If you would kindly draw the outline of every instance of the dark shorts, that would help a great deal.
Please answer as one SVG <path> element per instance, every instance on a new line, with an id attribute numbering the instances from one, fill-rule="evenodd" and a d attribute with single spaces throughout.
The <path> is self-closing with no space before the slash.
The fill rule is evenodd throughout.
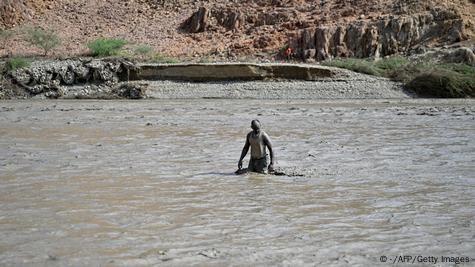
<path id="1" fill-rule="evenodd" d="M 267 169 L 268 165 L 267 161 L 267 157 L 262 157 L 264 158 L 256 159 L 251 158 L 249 162 L 248 169 L 248 171 L 252 172 L 267 173 Z"/>

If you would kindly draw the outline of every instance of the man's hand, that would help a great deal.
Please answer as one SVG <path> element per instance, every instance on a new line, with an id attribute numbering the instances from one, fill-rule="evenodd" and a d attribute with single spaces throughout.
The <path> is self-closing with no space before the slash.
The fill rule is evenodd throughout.
<path id="1" fill-rule="evenodd" d="M 238 164 L 238 168 L 239 170 L 242 169 L 242 163 L 243 165 L 242 160 L 239 160 Z"/>
<path id="2" fill-rule="evenodd" d="M 274 172 L 274 164 L 275 163 L 271 162 L 268 167 L 268 171 L 269 173 Z"/>

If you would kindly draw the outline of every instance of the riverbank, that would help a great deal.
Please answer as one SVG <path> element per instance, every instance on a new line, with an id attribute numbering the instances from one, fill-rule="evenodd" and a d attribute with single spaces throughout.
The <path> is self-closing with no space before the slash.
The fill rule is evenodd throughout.
<path id="1" fill-rule="evenodd" d="M 349 70 L 312 64 L 285 64 L 279 63 L 269 64 L 247 63 L 169 64 L 142 64 L 116 58 L 96 59 L 76 59 L 32 62 L 30 66 L 9 71 L 5 75 L 5 79 L 0 92 L 0 99 L 110 99 L 127 98 L 132 99 L 155 98 L 231 98 L 282 99 L 373 98 L 405 98 L 414 96 L 405 91 L 402 84 L 388 79 L 354 72 Z"/>
<path id="2" fill-rule="evenodd" d="M 139 82 L 131 83 L 149 88 L 145 92 L 147 98 L 158 99 L 186 99 L 209 98 L 234 99 L 375 99 L 398 98 L 409 98 L 413 95 L 405 91 L 400 83 L 392 82 L 383 78 L 372 77 L 367 75 L 354 75 L 356 76 L 343 80 L 315 81 L 255 81 L 241 82 L 237 81 L 231 82 L 196 83 L 190 82 L 164 81 L 155 81 L 144 83 Z"/>

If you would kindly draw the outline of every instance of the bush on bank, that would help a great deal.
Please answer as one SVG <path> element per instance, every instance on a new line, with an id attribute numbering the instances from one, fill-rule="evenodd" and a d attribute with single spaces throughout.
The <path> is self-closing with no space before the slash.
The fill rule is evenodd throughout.
<path id="1" fill-rule="evenodd" d="M 6 61 L 6 71 L 13 71 L 17 69 L 29 67 L 31 63 L 30 60 L 27 59 L 22 57 L 13 57 Z"/>
<path id="2" fill-rule="evenodd" d="M 323 62 L 323 65 L 335 67 L 342 68 L 350 70 L 357 72 L 371 75 L 375 75 L 379 76 L 380 74 L 379 72 L 374 65 L 374 63 L 368 60 L 363 59 L 349 58 L 344 59 L 342 58 L 338 58 L 330 61 Z"/>
<path id="3" fill-rule="evenodd" d="M 440 68 L 435 68 L 435 69 L 424 72 L 416 76 L 406 84 L 406 87 L 421 96 L 433 97 L 454 98 L 475 97 L 475 74 L 468 75 L 448 69 Z"/>
<path id="4" fill-rule="evenodd" d="M 445 63 L 423 62 L 412 62 L 405 58 L 397 56 L 381 59 L 377 61 L 366 59 L 357 59 L 353 58 L 343 59 L 336 59 L 324 62 L 323 65 L 343 68 L 362 73 L 390 78 L 396 81 L 403 82 L 406 88 L 413 91 L 421 96 L 430 97 L 456 98 L 475 97 L 475 67 L 460 63 Z"/>
<path id="5" fill-rule="evenodd" d="M 101 57 L 117 55 L 120 51 L 127 43 L 128 42 L 122 39 L 117 39 L 101 38 L 90 42 L 87 45 L 92 55 L 93 56 L 97 56 Z"/>

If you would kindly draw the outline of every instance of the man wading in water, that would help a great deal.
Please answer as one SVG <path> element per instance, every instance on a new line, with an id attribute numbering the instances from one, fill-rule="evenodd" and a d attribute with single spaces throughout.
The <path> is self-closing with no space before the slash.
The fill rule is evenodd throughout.
<path id="1" fill-rule="evenodd" d="M 252 131 L 248 133 L 246 138 L 246 142 L 243 148 L 238 164 L 238 169 L 237 174 L 247 172 L 242 169 L 242 161 L 247 154 L 250 146 L 251 148 L 251 156 L 248 167 L 247 171 L 251 172 L 265 173 L 270 172 L 270 173 L 274 172 L 274 155 L 272 145 L 269 136 L 265 132 L 260 129 L 262 124 L 257 120 L 252 120 L 251 125 Z M 267 167 L 267 159 L 266 146 L 269 150 L 270 154 L 270 163 Z"/>

